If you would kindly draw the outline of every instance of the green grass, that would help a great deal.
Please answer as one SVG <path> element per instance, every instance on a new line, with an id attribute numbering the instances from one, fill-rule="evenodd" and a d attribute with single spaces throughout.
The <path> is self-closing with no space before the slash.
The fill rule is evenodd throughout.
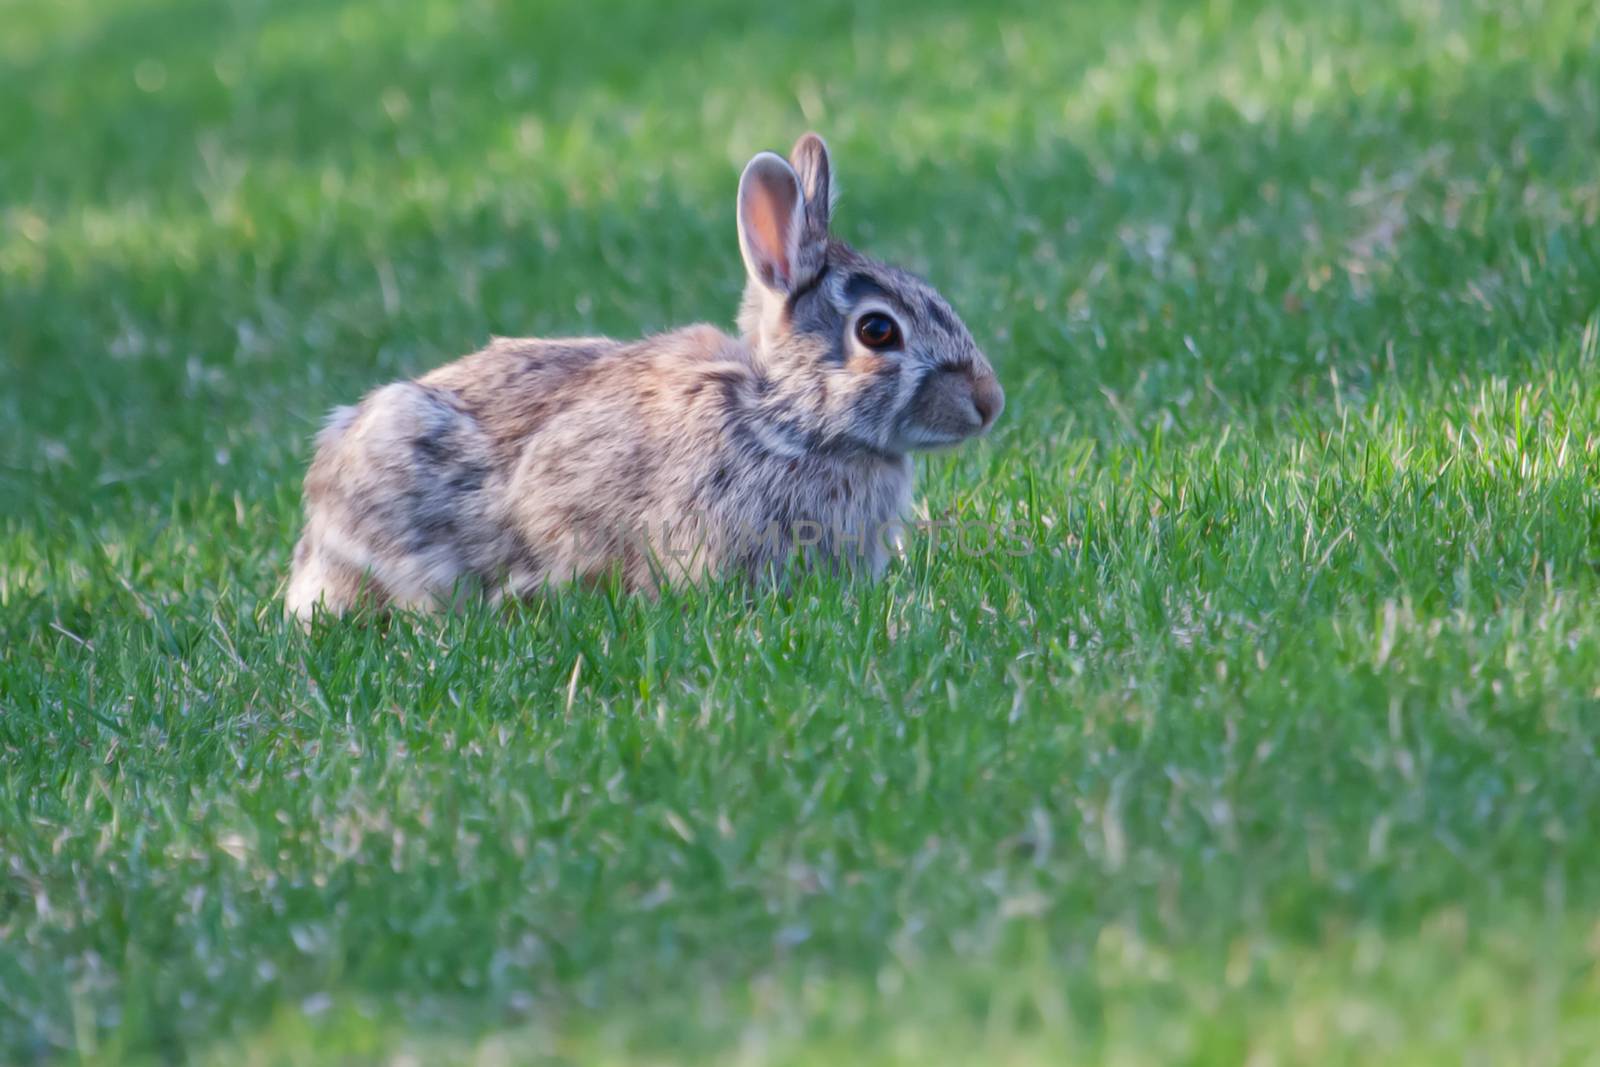
<path id="1" fill-rule="evenodd" d="M 0 9 L 0 763 L 0 1062 L 393 1063 L 1580 1063 L 1600 1049 L 1600 20 L 1588 0 L 1001 3 L 907 0 L 589 4 L 479 0 L 9 0 Z M 813 126 L 830 137 L 843 190 L 842 235 L 929 275 L 962 311 L 1008 386 L 1009 408 L 991 440 L 919 464 L 928 514 L 1021 523 L 1037 552 L 976 558 L 924 543 L 872 589 L 818 580 L 754 599 L 720 586 L 643 602 L 598 591 L 439 619 L 286 628 L 276 598 L 298 522 L 298 483 L 322 411 L 505 334 L 639 333 L 697 319 L 730 322 L 741 281 L 731 208 L 738 166 Z"/>

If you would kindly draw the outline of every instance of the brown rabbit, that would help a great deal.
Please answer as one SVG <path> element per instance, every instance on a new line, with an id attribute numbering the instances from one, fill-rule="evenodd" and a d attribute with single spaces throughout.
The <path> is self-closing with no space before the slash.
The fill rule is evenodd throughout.
<path id="1" fill-rule="evenodd" d="M 797 561 L 881 574 L 913 485 L 911 450 L 951 445 L 989 429 L 1003 407 L 1003 394 L 992 369 L 949 304 L 925 282 L 866 257 L 829 235 L 831 164 L 823 139 L 807 133 L 787 161 L 772 152 L 756 155 L 741 176 L 737 201 L 738 234 L 749 278 L 734 337 L 704 324 L 629 343 L 606 339 L 494 340 L 487 348 L 411 381 L 385 385 L 328 418 L 304 484 L 306 519 L 286 597 L 288 613 L 308 621 L 317 605 L 337 614 L 359 603 L 423 609 L 440 605 L 466 584 L 499 595 L 618 571 L 630 590 L 728 572 L 759 576 Z"/>

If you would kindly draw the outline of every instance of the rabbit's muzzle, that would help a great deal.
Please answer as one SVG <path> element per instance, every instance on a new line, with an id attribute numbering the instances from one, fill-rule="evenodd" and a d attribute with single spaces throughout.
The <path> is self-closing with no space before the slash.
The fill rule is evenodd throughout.
<path id="1" fill-rule="evenodd" d="M 917 389 L 906 411 L 906 435 L 914 446 L 931 447 L 956 443 L 987 431 L 1004 408 L 1004 394 L 993 372 L 986 367 L 978 367 L 937 370 L 927 376 Z"/>

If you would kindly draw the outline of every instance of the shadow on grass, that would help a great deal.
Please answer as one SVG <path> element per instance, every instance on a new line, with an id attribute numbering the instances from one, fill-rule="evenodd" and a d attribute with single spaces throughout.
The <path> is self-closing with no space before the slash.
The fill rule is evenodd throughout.
<path id="1" fill-rule="evenodd" d="M 1526 352 L 1574 335 L 1600 302 L 1600 236 L 1585 220 L 1600 199 L 1569 115 L 1542 98 L 1535 71 L 1514 63 L 1474 70 L 1467 86 L 1445 93 L 1330 100 L 1309 114 L 1248 120 L 1221 101 L 1171 119 L 1132 109 L 1084 131 L 1045 119 L 1003 136 L 932 137 L 919 160 L 875 157 L 847 142 L 839 163 L 848 191 L 839 226 L 866 248 L 920 267 L 956 301 L 1010 383 L 1039 403 L 1014 405 L 1000 438 L 1071 416 L 1101 440 L 1143 435 L 1158 425 L 1274 424 L 1285 405 L 1360 393 L 1387 375 L 1516 375 Z M 619 155 L 607 196 L 578 189 L 531 156 L 526 178 L 497 150 L 516 110 L 484 107 L 430 148 L 450 155 L 431 190 L 369 182 L 353 193 L 327 196 L 317 159 L 370 151 L 381 158 L 388 133 L 368 141 L 336 124 L 319 133 L 312 153 L 220 215 L 190 194 L 163 210 L 126 210 L 108 238 L 63 221 L 59 240 L 0 295 L 9 359 L 1 377 L 12 461 L 0 475 L 0 496 L 15 515 L 84 517 L 121 502 L 154 505 L 198 472 L 226 496 L 239 489 L 256 498 L 295 473 L 319 413 L 383 379 L 417 372 L 501 334 L 638 333 L 698 319 L 731 320 L 741 276 L 728 215 L 736 166 L 696 168 L 679 180 Z M 339 76 L 328 99 L 371 94 L 406 35 L 390 28 L 385 46 Z M 686 76 L 699 52 L 654 54 L 655 83 Z M 275 75 L 284 91 L 310 76 L 288 56 Z M 965 103 L 978 114 L 1006 97 L 1000 86 Z M 583 169 L 606 157 L 596 144 L 572 160 Z M 451 62 L 471 68 L 488 61 L 470 49 Z M 202 102 L 174 111 L 190 129 Z M 187 185 L 168 170 L 150 188 Z M 826 39 L 841 48 L 852 29 Z"/>

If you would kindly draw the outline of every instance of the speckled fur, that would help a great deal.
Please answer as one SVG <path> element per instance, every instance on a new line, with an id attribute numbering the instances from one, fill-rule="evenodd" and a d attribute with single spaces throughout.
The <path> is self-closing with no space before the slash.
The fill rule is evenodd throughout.
<path id="1" fill-rule="evenodd" d="M 733 572 L 756 578 L 798 563 L 877 575 L 885 567 L 893 528 L 910 503 L 913 448 L 946 446 L 989 428 L 1004 401 L 991 369 L 948 304 L 919 279 L 869 259 L 828 235 L 832 181 L 826 147 L 807 134 L 787 162 L 764 152 L 747 167 L 738 198 L 741 246 L 750 275 L 736 338 L 701 324 L 628 344 L 604 338 L 493 341 L 487 348 L 409 382 L 389 384 L 329 416 L 305 481 L 306 520 L 285 598 L 289 614 L 307 621 L 317 607 L 336 613 L 360 604 L 429 609 L 476 589 L 492 596 L 532 594 L 547 584 L 599 578 L 617 568 L 630 590 Z M 892 352 L 869 351 L 853 333 L 860 316 L 874 310 L 893 314 L 905 343 Z"/>

